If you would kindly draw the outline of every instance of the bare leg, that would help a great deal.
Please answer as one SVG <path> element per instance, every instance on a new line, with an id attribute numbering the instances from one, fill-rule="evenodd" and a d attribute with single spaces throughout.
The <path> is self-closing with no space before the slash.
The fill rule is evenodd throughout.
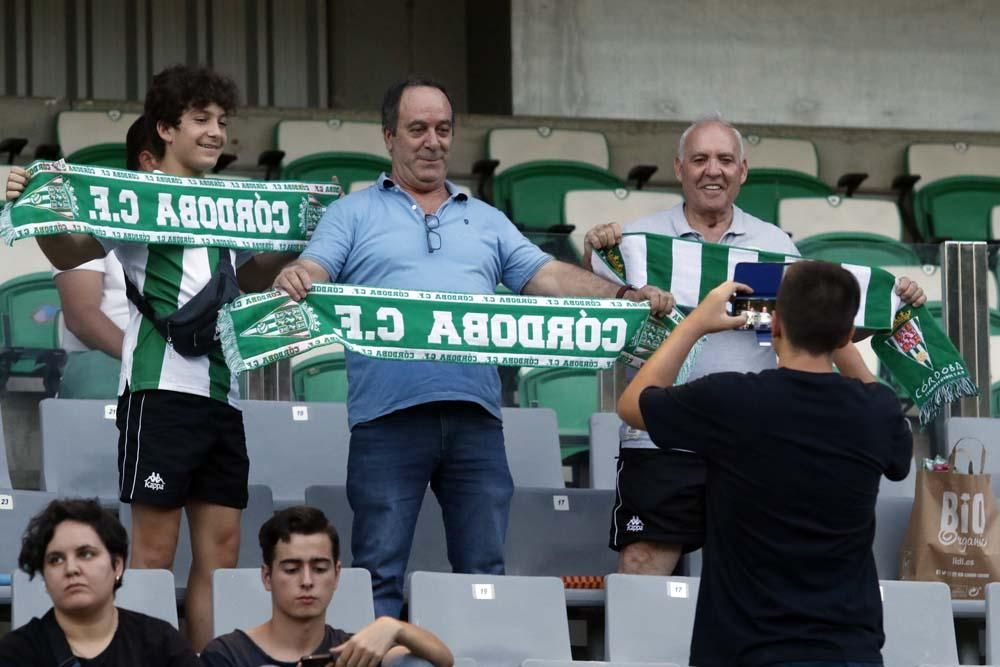
<path id="1" fill-rule="evenodd" d="M 231 568 L 237 565 L 239 551 L 241 510 L 199 501 L 190 501 L 186 507 L 191 531 L 192 551 L 193 558 L 187 586 L 185 605 L 188 638 L 196 652 L 200 652 L 212 638 L 211 589 L 211 578 L 214 570 L 220 568 Z"/>
<path id="2" fill-rule="evenodd" d="M 671 576 L 682 554 L 682 547 L 678 545 L 667 545 L 653 542 L 642 541 L 629 544 L 622 548 L 619 554 L 618 573 L 650 575 Z"/>
<path id="3" fill-rule="evenodd" d="M 132 550 L 130 567 L 138 569 L 150 569 L 155 568 L 172 569 L 177 544 L 182 508 L 171 509 L 135 503 L 131 506 L 132 528 Z"/>

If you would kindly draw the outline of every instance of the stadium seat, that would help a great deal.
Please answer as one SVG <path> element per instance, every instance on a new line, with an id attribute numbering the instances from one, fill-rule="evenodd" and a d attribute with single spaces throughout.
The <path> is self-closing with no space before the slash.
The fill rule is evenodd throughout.
<path id="1" fill-rule="evenodd" d="M 391 165 L 386 152 L 380 124 L 376 123 L 331 119 L 326 121 L 314 121 L 302 120 L 280 121 L 275 128 L 275 144 L 278 150 L 284 152 L 282 180 L 328 182 L 334 175 L 344 191 L 350 191 L 355 180 L 373 181 L 383 172 L 390 173 Z"/>
<path id="2" fill-rule="evenodd" d="M 274 514 L 274 506 L 270 489 L 264 485 L 250 484 L 248 504 L 241 514 L 240 521 L 240 532 L 241 536 L 237 566 L 243 568 L 259 566 L 261 561 L 261 553 L 256 537 L 261 525 Z M 179 536 L 172 570 L 178 591 L 186 589 L 192 561 L 190 534 L 187 512 L 182 512 Z M 127 532 L 131 542 L 132 532 L 131 509 L 129 504 L 122 503 L 119 508 L 119 517 Z"/>
<path id="3" fill-rule="evenodd" d="M 31 239 L 25 239 L 17 242 L 12 246 L 8 246 L 4 243 L 0 243 L 0 283 L 6 282 L 12 278 L 38 272 L 51 272 L 52 268 L 48 260 L 39 248 L 37 243 Z M 6 176 L 0 173 L 0 177 L 5 183 Z"/>
<path id="4" fill-rule="evenodd" d="M 84 164 L 122 169 L 126 169 L 126 149 L 125 140 L 128 129 L 138 117 L 138 113 L 111 110 L 107 111 L 62 111 L 57 116 L 57 140 L 67 163 Z"/>
<path id="5" fill-rule="evenodd" d="M 914 186 L 913 209 L 918 231 L 923 239 L 991 240 L 991 210 L 1000 204 L 1000 146 L 971 145 L 961 142 L 952 144 L 912 144 L 905 151 L 906 174 L 920 177 Z"/>
<path id="6" fill-rule="evenodd" d="M 2 414 L 0 414 L 0 489 L 9 489 L 13 488 L 10 473 L 6 448 Z"/>
<path id="7" fill-rule="evenodd" d="M 869 241 L 902 241 L 902 223 L 896 202 L 886 200 L 849 198 L 832 195 L 827 197 L 807 197 L 785 198 L 780 201 L 778 207 L 777 223 L 797 243 L 806 239 L 818 240 L 823 239 Z"/>
<path id="8" fill-rule="evenodd" d="M 939 582 L 881 581 L 885 642 L 882 651 L 885 667 L 911 667 L 915 665 L 959 665 L 959 658 L 953 621 L 950 591 L 947 585 Z"/>
<path id="9" fill-rule="evenodd" d="M 573 190 L 608 189 L 623 188 L 625 183 L 609 171 L 610 157 L 606 137 L 600 132 L 569 130 L 553 130 L 547 127 L 533 128 L 506 128 L 490 130 L 487 137 L 487 156 L 497 162 L 492 178 L 493 204 L 508 214 L 513 221 L 529 230 L 544 230 L 560 226 L 563 220 L 563 199 L 566 192 Z"/>
<path id="10" fill-rule="evenodd" d="M 900 481 L 891 481 L 883 475 L 880 480 L 879 495 L 880 498 L 891 497 L 903 497 L 912 502 L 915 494 L 916 468 L 916 464 L 915 460 L 911 460 L 910 469 L 906 478 Z"/>
<path id="11" fill-rule="evenodd" d="M 818 158 L 814 144 L 805 140 L 747 135 L 745 145 L 749 168 L 746 182 L 742 185 L 735 204 L 745 211 L 765 221 L 778 223 L 778 204 L 781 199 L 792 197 L 825 197 L 834 194 L 832 189 L 818 178 Z"/>
<path id="12" fill-rule="evenodd" d="M 898 277 L 905 276 L 917 281 L 923 290 L 929 302 L 943 302 L 942 279 L 940 267 L 928 264 L 912 264 L 910 265 L 882 265 L 883 268 Z M 1000 300 L 996 278 L 993 274 L 989 274 L 986 279 L 988 307 L 995 310 L 1000 304 Z"/>
<path id="13" fill-rule="evenodd" d="M 424 497 L 415 530 L 407 571 L 421 570 L 447 572 L 452 570 L 448 560 L 446 540 L 441 509 L 433 492 L 428 489 Z M 345 566 L 353 565 L 352 543 L 351 545 L 353 516 L 344 486 L 316 485 L 307 488 L 305 492 L 305 504 L 321 509 L 337 529 L 341 542 L 341 559 Z"/>
<path id="14" fill-rule="evenodd" d="M 142 613 L 167 622 L 177 629 L 178 619 L 174 583 L 174 577 L 170 571 L 159 569 L 129 569 L 124 572 L 122 586 L 115 594 L 115 605 L 121 608 Z M 13 577 L 12 595 L 11 628 L 15 629 L 25 624 L 35 617 L 42 617 L 52 606 L 50 597 L 44 588 L 44 582 L 40 574 L 33 579 L 29 579 L 27 574 L 18 570 Z"/>
<path id="15" fill-rule="evenodd" d="M 515 487 L 562 488 L 566 485 L 562 473 L 556 416 L 550 408 L 502 408 L 504 436 L 508 462 Z"/>
<path id="16" fill-rule="evenodd" d="M 39 403 L 42 446 L 41 488 L 61 496 L 96 497 L 106 507 L 118 507 L 120 490 L 117 463 L 118 431 L 115 424 L 116 403 L 96 400 L 46 399 Z"/>
<path id="17" fill-rule="evenodd" d="M 1000 205 L 993 207 L 991 211 L 991 225 L 990 229 L 991 231 L 990 238 L 995 240 L 1000 238 Z"/>
<path id="18" fill-rule="evenodd" d="M 908 528 L 914 498 L 901 495 L 889 495 L 881 492 L 886 483 L 883 481 L 876 504 L 875 513 L 876 528 L 872 550 L 879 579 L 884 580 L 898 579 L 901 548 Z"/>
<path id="19" fill-rule="evenodd" d="M 59 348 L 59 314 L 61 307 L 59 295 L 50 272 L 46 271 L 19 276 L 0 285 L 0 388 L 4 387 L 9 377 L 34 377 L 42 379 L 48 396 L 57 394 L 62 365 L 65 359 L 65 352 Z"/>
<path id="20" fill-rule="evenodd" d="M 993 486 L 995 496 L 1000 492 L 1000 420 L 987 417 L 952 417 L 945 422 L 945 439 L 944 446 L 949 450 L 961 441 L 965 452 L 957 456 L 957 466 L 964 470 L 968 463 L 974 463 L 978 473 L 980 445 L 984 447 L 987 455 L 985 472 L 993 475 Z"/>
<path id="21" fill-rule="evenodd" d="M 644 662 L 665 661 L 689 666 L 690 647 L 699 585 L 699 578 L 613 574 L 606 578 L 607 597 L 605 638 L 607 659 L 616 662 Z"/>
<path id="22" fill-rule="evenodd" d="M 294 401 L 346 403 L 348 390 L 346 364 L 342 345 L 336 345 L 317 349 L 323 351 L 293 364 L 292 377 L 292 388 Z"/>
<path id="23" fill-rule="evenodd" d="M 10 577 L 18 567 L 18 558 L 21 547 L 21 537 L 31 518 L 56 498 L 56 494 L 36 491 L 14 490 L 7 488 L 0 488 L 0 559 L 0 575 L 3 579 L 0 583 L 0 604 L 9 603 Z"/>
<path id="24" fill-rule="evenodd" d="M 990 336 L 1000 335 L 1000 310 L 994 309 L 990 309 L 988 315 L 988 324 Z M 935 301 L 929 301 L 925 304 L 925 308 L 936 318 L 938 322 L 943 328 L 944 324 L 943 315 L 943 303 Z"/>
<path id="25" fill-rule="evenodd" d="M 1000 664 L 1000 582 L 986 584 L 986 613 L 985 652 L 986 664 Z"/>
<path id="26" fill-rule="evenodd" d="M 271 594 L 263 587 L 260 565 L 251 568 L 217 569 L 212 574 L 212 597 L 213 637 L 227 634 L 237 629 L 247 630 L 263 623 L 271 617 L 272 609 Z M 370 575 L 366 569 L 343 567 L 334 596 L 326 612 L 327 625 L 353 633 L 358 631 L 375 619 Z"/>
<path id="27" fill-rule="evenodd" d="M 674 663 L 652 662 L 641 662 L 599 661 L 546 660 L 529 659 L 522 662 L 520 667 L 680 667 Z"/>
<path id="28" fill-rule="evenodd" d="M 796 244 L 803 257 L 841 263 L 854 263 L 873 266 L 920 264 L 920 259 L 916 252 L 908 245 L 892 241 L 879 242 L 835 239 L 808 239 Z"/>
<path id="29" fill-rule="evenodd" d="M 616 222 L 623 225 L 659 212 L 669 210 L 683 201 L 683 197 L 677 193 L 619 188 L 600 190 L 573 190 L 565 193 L 563 207 L 563 223 L 574 227 L 570 235 L 572 243 L 579 257 L 583 256 L 585 236 L 592 227 L 611 222 Z"/>
<path id="30" fill-rule="evenodd" d="M 518 398 L 521 408 L 550 408 L 556 412 L 560 436 L 564 442 L 585 440 L 589 433 L 588 422 L 590 415 L 598 410 L 598 371 L 590 369 L 549 367 L 528 369 L 520 375 L 518 381 Z M 587 448 L 584 446 L 569 446 L 562 449 L 562 459 Z"/>
<path id="31" fill-rule="evenodd" d="M 595 412 L 589 419 L 590 482 L 589 487 L 596 489 L 614 489 L 617 481 L 617 461 L 620 443 L 619 433 L 620 419 L 616 413 Z"/>
<path id="32" fill-rule="evenodd" d="M 346 406 L 341 403 L 298 403 L 248 400 L 242 402 L 248 455 L 250 460 L 250 483 L 268 485 L 273 493 L 275 507 L 279 509 L 303 502 L 305 488 L 314 484 L 346 484 L 349 435 Z"/>
<path id="33" fill-rule="evenodd" d="M 600 489 L 538 489 L 516 488 L 512 499 L 505 551 L 506 574 L 529 576 L 595 576 L 602 577 L 617 570 L 617 553 L 608 548 L 608 525 L 614 502 L 614 491 Z"/>
<path id="34" fill-rule="evenodd" d="M 472 658 L 483 667 L 512 667 L 529 658 L 563 660 L 571 660 L 569 627 L 566 613 L 564 587 L 559 579 L 552 577 L 528 577 L 416 572 L 410 578 L 410 621 L 434 633 L 460 658 Z"/>

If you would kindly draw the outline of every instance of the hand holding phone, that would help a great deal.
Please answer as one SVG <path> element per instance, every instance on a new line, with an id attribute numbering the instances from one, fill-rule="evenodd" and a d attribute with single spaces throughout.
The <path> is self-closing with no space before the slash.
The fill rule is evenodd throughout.
<path id="1" fill-rule="evenodd" d="M 302 657 L 299 662 L 299 667 L 325 667 L 332 666 L 336 661 L 339 655 L 332 653 L 327 653 L 323 654 L 315 654 Z"/>

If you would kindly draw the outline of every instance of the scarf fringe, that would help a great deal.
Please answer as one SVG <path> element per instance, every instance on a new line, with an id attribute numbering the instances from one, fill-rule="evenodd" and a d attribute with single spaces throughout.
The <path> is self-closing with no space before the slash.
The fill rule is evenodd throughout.
<path id="1" fill-rule="evenodd" d="M 947 404 L 965 397 L 974 397 L 979 395 L 979 389 L 969 376 L 945 383 L 934 391 L 928 400 L 920 409 L 920 425 L 925 427 L 936 418 Z"/>
<path id="2" fill-rule="evenodd" d="M 18 238 L 18 235 L 12 221 L 11 214 L 11 204 L 9 203 L 0 208 L 0 236 L 5 244 L 11 247 Z"/>
<path id="3" fill-rule="evenodd" d="M 227 365 L 232 373 L 238 374 L 250 369 L 240 352 L 235 327 L 231 313 L 231 305 L 225 305 L 219 310 L 217 322 L 217 331 Z"/>

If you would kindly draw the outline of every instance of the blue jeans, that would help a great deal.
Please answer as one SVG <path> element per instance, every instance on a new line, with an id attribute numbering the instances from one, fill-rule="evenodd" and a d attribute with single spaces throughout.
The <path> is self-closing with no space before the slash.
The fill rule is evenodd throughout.
<path id="1" fill-rule="evenodd" d="M 404 409 L 355 426 L 351 434 L 346 491 L 354 515 L 352 536 L 353 566 L 367 569 L 371 572 L 376 615 L 400 616 L 403 600 L 404 578 L 419 510 L 429 483 L 441 506 L 447 540 L 448 559 L 456 573 L 504 574 L 503 552 L 513 486 L 506 456 L 501 422 L 476 404 L 465 402 L 435 402 Z"/>

